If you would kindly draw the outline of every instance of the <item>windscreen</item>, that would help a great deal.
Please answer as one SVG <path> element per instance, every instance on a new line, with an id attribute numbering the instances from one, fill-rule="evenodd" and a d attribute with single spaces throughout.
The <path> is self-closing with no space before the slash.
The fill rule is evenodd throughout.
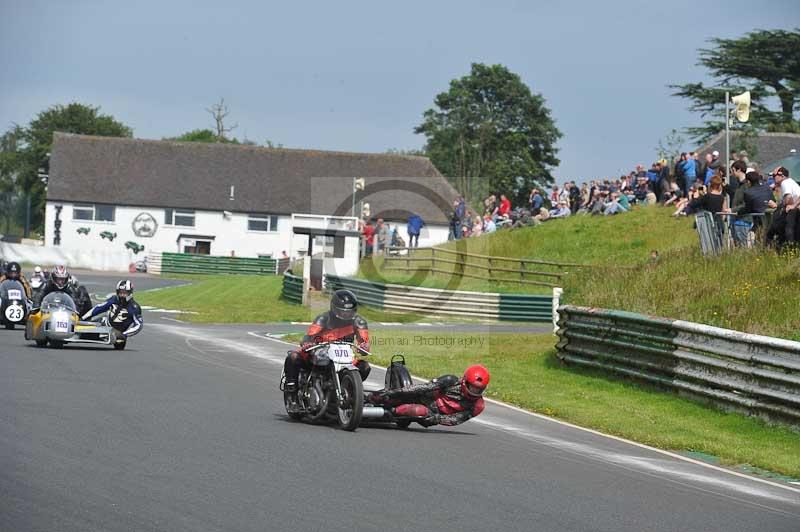
<path id="1" fill-rule="evenodd" d="M 75 303 L 68 294 L 61 292 L 53 292 L 44 297 L 41 306 L 43 310 L 54 310 L 59 307 L 68 309 L 74 312 L 76 311 Z"/>

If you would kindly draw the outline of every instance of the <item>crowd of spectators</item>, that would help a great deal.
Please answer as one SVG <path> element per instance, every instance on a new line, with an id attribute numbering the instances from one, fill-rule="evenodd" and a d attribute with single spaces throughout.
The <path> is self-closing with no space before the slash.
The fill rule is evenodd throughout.
<path id="1" fill-rule="evenodd" d="M 717 150 L 702 155 L 696 152 L 682 153 L 671 162 L 664 159 L 654 162 L 648 170 L 640 164 L 631 172 L 616 179 L 593 180 L 578 186 L 575 181 L 553 186 L 550 191 L 532 188 L 526 204 L 514 206 L 505 194 L 491 194 L 483 201 L 482 210 L 472 210 L 461 196 L 454 200 L 450 228 L 450 239 L 480 236 L 500 229 L 535 225 L 575 215 L 618 215 L 630 211 L 633 205 L 662 205 L 674 208 L 673 217 L 687 216 L 706 211 L 714 215 L 715 225 L 721 234 L 725 224 L 737 245 L 751 245 L 754 234 L 761 229 L 767 242 L 779 246 L 800 241 L 800 188 L 784 167 L 777 168 L 765 176 L 761 174 L 758 165 L 750 161 L 745 151 L 730 152 L 731 176 L 728 180 L 724 161 Z"/>
<path id="2" fill-rule="evenodd" d="M 790 177 L 787 168 L 778 167 L 764 177 L 756 163 L 750 161 L 746 152 L 730 152 L 731 174 L 728 180 L 724 161 L 716 150 L 702 156 L 695 152 L 679 154 L 671 163 L 665 159 L 654 162 L 648 170 L 640 164 L 631 172 L 616 179 L 593 180 L 577 185 L 575 181 L 553 186 L 549 191 L 537 188 L 532 189 L 525 204 L 514 206 L 506 194 L 490 194 L 476 210 L 460 196 L 453 200 L 450 223 L 450 239 L 477 237 L 503 229 L 533 226 L 576 215 L 603 216 L 621 215 L 631 210 L 633 205 L 655 206 L 660 205 L 673 208 L 673 217 L 690 216 L 704 211 L 711 212 L 720 235 L 726 226 L 735 244 L 743 246 L 752 245 L 754 235 L 760 232 L 768 243 L 779 247 L 785 244 L 800 242 L 800 186 Z M 361 224 L 367 254 L 381 254 L 389 247 L 402 247 L 406 245 L 398 224 L 393 227 L 379 218 L 374 224 L 368 220 Z M 417 246 L 424 221 L 417 215 L 411 215 L 405 229 L 409 246 Z"/>

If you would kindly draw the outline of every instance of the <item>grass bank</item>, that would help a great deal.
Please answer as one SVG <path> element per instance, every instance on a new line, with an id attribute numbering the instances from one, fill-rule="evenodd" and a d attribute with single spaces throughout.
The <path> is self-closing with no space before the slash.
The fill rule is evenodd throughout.
<path id="1" fill-rule="evenodd" d="M 637 208 L 628 214 L 608 217 L 577 216 L 545 223 L 539 226 L 500 232 L 464 241 L 465 250 L 470 253 L 519 258 L 532 258 L 594 265 L 585 269 L 568 268 L 569 272 L 559 283 L 565 290 L 563 301 L 570 304 L 618 309 L 708 324 L 747 332 L 800 340 L 800 258 L 796 252 L 780 254 L 764 249 L 740 250 L 717 257 L 704 257 L 699 250 L 699 242 L 690 218 L 673 219 L 670 207 Z M 389 282 L 442 288 L 511 293 L 550 293 L 549 289 L 525 285 L 459 277 L 453 274 L 413 274 L 380 270 L 381 258 L 363 262 L 359 276 Z M 660 259 L 654 263 L 650 260 L 650 250 L 659 250 Z M 441 247 L 454 250 L 458 244 L 451 242 Z M 478 268 L 467 268 L 467 273 L 481 273 Z M 438 266 L 453 271 L 454 266 Z"/>
<path id="2" fill-rule="evenodd" d="M 553 336 L 548 334 L 452 334 L 411 331 L 378 330 L 372 332 L 373 362 L 386 366 L 392 354 L 403 353 L 412 374 L 430 378 L 446 373 L 460 374 L 471 363 L 483 363 L 491 372 L 492 378 L 488 396 L 540 413 L 667 450 L 701 452 L 716 456 L 727 465 L 750 465 L 800 478 L 800 435 L 786 428 L 768 425 L 759 420 L 734 413 L 725 413 L 650 387 L 607 377 L 601 373 L 562 365 L 555 356 Z"/>

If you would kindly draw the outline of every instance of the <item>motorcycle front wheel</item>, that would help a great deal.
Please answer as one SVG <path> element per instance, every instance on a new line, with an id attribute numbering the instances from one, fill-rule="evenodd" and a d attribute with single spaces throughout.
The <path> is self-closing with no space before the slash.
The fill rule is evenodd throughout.
<path id="1" fill-rule="evenodd" d="M 348 370 L 341 377 L 342 400 L 337 406 L 339 424 L 342 429 L 348 431 L 354 431 L 360 424 L 363 412 L 363 385 L 360 375 L 357 371 Z"/>

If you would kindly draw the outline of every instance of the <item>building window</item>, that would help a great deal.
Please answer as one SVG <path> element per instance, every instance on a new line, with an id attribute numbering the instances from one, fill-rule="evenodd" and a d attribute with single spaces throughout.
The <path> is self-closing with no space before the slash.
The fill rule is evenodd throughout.
<path id="1" fill-rule="evenodd" d="M 270 232 L 274 232 L 278 230 L 278 216 L 274 215 L 250 215 L 248 219 L 248 230 L 251 231 Z"/>
<path id="2" fill-rule="evenodd" d="M 83 205 L 77 204 L 73 206 L 73 220 L 115 222 L 115 206 L 107 205 Z"/>
<path id="3" fill-rule="evenodd" d="M 186 226 L 191 227 L 195 227 L 195 212 L 191 210 L 169 209 L 165 209 L 165 225 Z"/>

